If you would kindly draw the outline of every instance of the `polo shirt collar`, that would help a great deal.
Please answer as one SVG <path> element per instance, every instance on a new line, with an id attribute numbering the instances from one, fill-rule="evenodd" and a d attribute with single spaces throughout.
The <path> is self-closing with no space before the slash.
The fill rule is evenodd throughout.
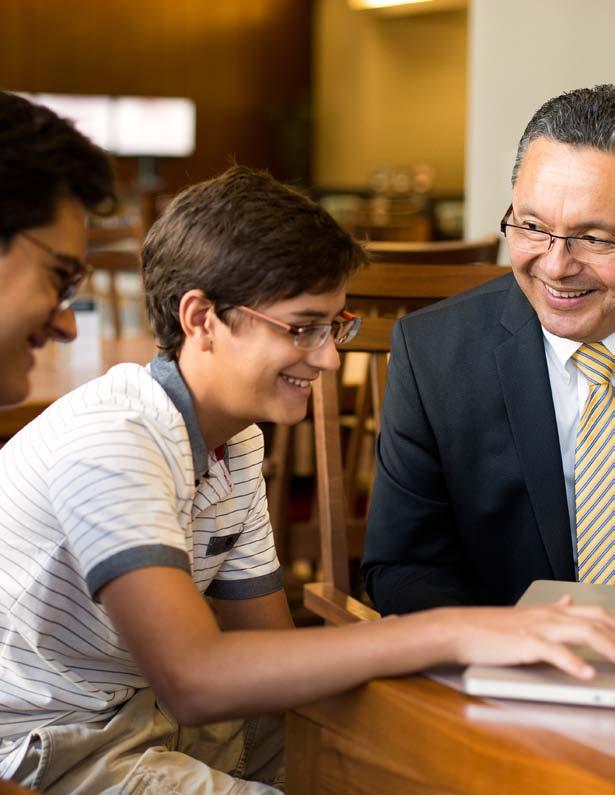
<path id="1" fill-rule="evenodd" d="M 150 374 L 159 383 L 182 416 L 186 426 L 191 447 L 194 468 L 195 478 L 198 479 L 208 471 L 208 451 L 199 426 L 196 413 L 192 399 L 186 384 L 174 360 L 169 360 L 158 354 L 150 363 Z"/>

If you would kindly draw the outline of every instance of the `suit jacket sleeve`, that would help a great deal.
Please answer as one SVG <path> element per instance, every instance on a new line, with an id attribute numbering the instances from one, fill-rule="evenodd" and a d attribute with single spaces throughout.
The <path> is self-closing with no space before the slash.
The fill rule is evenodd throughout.
<path id="1" fill-rule="evenodd" d="M 454 522 L 435 435 L 430 425 L 424 403 L 428 396 L 421 395 L 410 358 L 402 324 L 397 323 L 394 330 L 392 350 L 382 422 L 382 430 L 377 443 L 377 473 L 368 521 L 365 556 L 362 569 L 368 592 L 381 614 L 400 613 L 446 605 L 476 604 L 477 599 L 463 576 L 462 552 L 454 531 Z"/>

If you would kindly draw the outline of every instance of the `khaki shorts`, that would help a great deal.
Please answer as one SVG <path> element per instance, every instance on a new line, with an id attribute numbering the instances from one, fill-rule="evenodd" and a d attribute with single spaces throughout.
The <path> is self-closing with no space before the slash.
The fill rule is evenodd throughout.
<path id="1" fill-rule="evenodd" d="M 223 722 L 196 727 L 180 727 L 171 716 L 156 703 L 152 689 L 146 688 L 134 695 L 110 721 L 104 724 L 86 724 L 48 727 L 35 732 L 23 762 L 13 778 L 21 784 L 42 790 L 49 795 L 198 795 L 279 795 L 283 786 L 282 752 L 283 732 L 282 718 L 276 716 Z"/>

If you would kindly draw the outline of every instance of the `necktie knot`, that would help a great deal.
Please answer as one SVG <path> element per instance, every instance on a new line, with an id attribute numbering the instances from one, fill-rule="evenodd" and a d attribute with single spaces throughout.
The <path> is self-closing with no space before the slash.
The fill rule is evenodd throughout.
<path id="1" fill-rule="evenodd" d="M 597 343 L 582 344 L 572 357 L 576 366 L 591 384 L 610 384 L 615 372 L 615 357 L 606 347 L 603 343 L 595 342 Z"/>

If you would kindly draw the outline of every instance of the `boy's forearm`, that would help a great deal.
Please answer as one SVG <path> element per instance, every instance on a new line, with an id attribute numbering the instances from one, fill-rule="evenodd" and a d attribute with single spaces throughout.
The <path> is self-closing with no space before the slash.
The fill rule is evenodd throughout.
<path id="1" fill-rule="evenodd" d="M 312 628 L 294 632 L 240 632 L 222 633 L 214 644 L 197 651 L 186 670 L 192 672 L 181 682 L 181 692 L 176 688 L 173 701 L 182 723 L 197 723 L 269 711 L 281 710 L 354 687 L 373 677 L 393 676 L 409 673 L 452 658 L 452 653 L 442 625 L 431 613 L 334 628 Z M 216 687 L 210 687 L 202 680 L 215 671 Z"/>
<path id="2" fill-rule="evenodd" d="M 588 645 L 615 662 L 615 616 L 602 608 L 573 606 L 567 599 L 554 604 L 520 608 L 442 608 L 343 627 L 294 630 L 265 629 L 279 624 L 254 619 L 246 625 L 260 628 L 221 632 L 210 609 L 184 571 L 161 567 L 132 571 L 113 580 L 101 592 L 101 601 L 147 680 L 180 723 L 194 724 L 266 711 L 278 711 L 347 689 L 374 677 L 403 675 L 441 663 L 515 664 L 545 661 L 584 679 L 593 673 L 566 645 Z"/>

